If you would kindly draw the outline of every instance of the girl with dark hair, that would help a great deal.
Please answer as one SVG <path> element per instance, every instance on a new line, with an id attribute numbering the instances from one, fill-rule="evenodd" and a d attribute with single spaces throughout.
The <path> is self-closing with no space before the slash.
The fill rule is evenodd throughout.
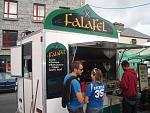
<path id="1" fill-rule="evenodd" d="M 91 71 L 91 75 L 92 81 L 89 85 L 88 83 L 85 94 L 85 103 L 87 103 L 86 113 L 102 113 L 103 109 L 103 97 L 105 93 L 106 89 L 106 85 L 103 82 L 103 75 L 100 69 L 95 68 Z"/>

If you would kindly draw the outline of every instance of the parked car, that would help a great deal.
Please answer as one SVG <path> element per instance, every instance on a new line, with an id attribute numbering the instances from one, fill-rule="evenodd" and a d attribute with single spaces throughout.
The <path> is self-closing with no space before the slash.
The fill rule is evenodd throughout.
<path id="1" fill-rule="evenodd" d="M 0 73 L 0 93 L 11 92 L 15 92 L 16 86 L 16 78 L 11 76 L 10 73 Z"/>

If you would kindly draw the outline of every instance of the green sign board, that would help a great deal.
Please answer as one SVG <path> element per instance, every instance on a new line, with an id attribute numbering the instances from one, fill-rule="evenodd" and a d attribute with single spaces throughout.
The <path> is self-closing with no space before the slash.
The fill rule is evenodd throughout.
<path id="1" fill-rule="evenodd" d="M 118 34 L 116 29 L 114 25 L 110 22 L 98 16 L 89 6 L 90 5 L 85 5 L 84 7 L 77 9 L 73 10 L 63 9 L 59 9 L 54 11 L 48 15 L 45 21 L 44 25 L 44 29 L 57 30 L 72 32 L 87 34 L 102 36 L 110 37 L 114 38 L 118 38 Z"/>
<path id="2" fill-rule="evenodd" d="M 65 76 L 67 73 L 67 51 L 66 47 L 62 44 L 57 42 L 53 43 L 52 43 L 47 46 L 46 51 L 46 77 L 47 97 L 48 99 L 60 97 L 61 95 L 63 83 L 63 80 Z"/>
<path id="3" fill-rule="evenodd" d="M 145 91 L 143 90 L 148 89 L 148 69 L 146 64 L 138 64 L 138 74 L 140 79 L 139 84 L 140 82 L 140 91 Z"/>

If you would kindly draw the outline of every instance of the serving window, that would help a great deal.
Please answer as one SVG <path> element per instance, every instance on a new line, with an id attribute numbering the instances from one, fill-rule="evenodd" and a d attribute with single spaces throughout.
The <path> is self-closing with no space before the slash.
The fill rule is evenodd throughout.
<path id="1" fill-rule="evenodd" d="M 104 80 L 107 82 L 108 81 L 115 80 L 117 79 L 116 68 L 116 54 L 117 56 L 116 49 L 114 48 L 112 48 L 108 46 L 105 47 L 104 45 L 100 47 L 97 45 L 80 45 L 76 44 L 78 45 L 70 45 L 69 48 L 69 59 L 70 63 L 77 60 L 82 62 L 84 67 L 84 72 L 83 70 L 82 76 L 80 76 L 81 83 L 82 82 L 90 82 L 91 80 L 90 74 L 93 68 L 99 68 L 103 73 Z"/>

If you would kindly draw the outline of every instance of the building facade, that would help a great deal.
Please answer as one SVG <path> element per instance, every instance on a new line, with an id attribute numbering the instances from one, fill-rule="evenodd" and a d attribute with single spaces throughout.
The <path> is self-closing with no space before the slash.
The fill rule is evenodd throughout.
<path id="1" fill-rule="evenodd" d="M 150 42 L 150 36 L 147 35 L 135 30 L 131 28 L 126 28 L 125 29 L 124 24 L 115 22 L 114 24 L 118 31 L 118 42 L 120 43 L 124 43 L 138 45 L 144 44 L 148 42 Z"/>
<path id="2" fill-rule="evenodd" d="M 16 45 L 16 43 L 17 39 L 22 37 L 27 34 L 41 29 L 43 28 L 43 22 L 46 16 L 51 12 L 56 9 L 62 8 L 67 9 L 75 9 L 80 7 L 85 4 L 84 1 L 84 0 L 51 0 L 1 0 L 0 3 L 0 47 L 0 73 L 3 72 L 9 72 L 10 70 L 10 48 Z"/>

